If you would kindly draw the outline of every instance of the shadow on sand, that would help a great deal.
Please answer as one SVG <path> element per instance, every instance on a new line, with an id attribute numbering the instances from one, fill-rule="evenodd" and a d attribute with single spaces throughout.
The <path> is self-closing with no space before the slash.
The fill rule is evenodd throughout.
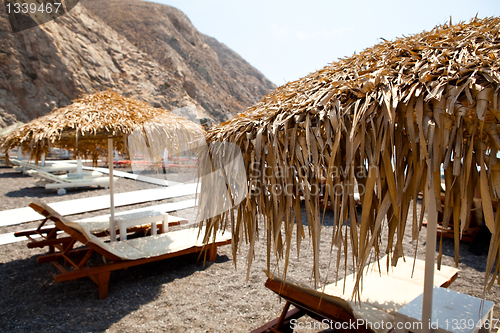
<path id="1" fill-rule="evenodd" d="M 6 172 L 4 173 L 0 173 L 0 179 L 9 178 L 25 178 L 27 177 L 20 172 Z M 10 167 L 0 167 L 0 169 L 5 169 Z"/>
<path id="2" fill-rule="evenodd" d="M 112 272 L 109 287 L 109 295 L 107 299 L 98 300 L 98 287 L 88 278 L 59 283 L 54 282 L 53 275 L 58 272 L 56 268 L 49 264 L 37 264 L 36 256 L 0 264 L 0 278 L 2 282 L 2 296 L 0 300 L 0 307 L 2 311 L 0 322 L 3 331 L 29 331 L 33 332 L 56 331 L 104 331 L 130 313 L 158 298 L 162 289 L 173 281 L 187 277 L 197 272 L 202 271 L 214 264 L 208 261 L 203 266 L 203 258 L 199 259 L 199 254 L 192 254 Z M 230 260 L 226 255 L 217 257 L 216 263 Z M 49 322 L 47 318 L 58 318 L 57 322 Z"/>
<path id="3" fill-rule="evenodd" d="M 56 197 L 62 197 L 57 194 L 57 190 L 46 189 L 42 187 L 27 187 L 19 190 L 11 191 L 6 193 L 5 196 L 14 198 L 29 197 L 39 198 Z M 66 189 L 68 194 L 76 194 L 82 192 L 89 193 L 89 196 L 96 196 L 101 194 L 92 195 L 92 192 L 97 191 L 101 191 L 103 188 L 93 187 L 84 187 L 80 188 L 70 188 Z"/>

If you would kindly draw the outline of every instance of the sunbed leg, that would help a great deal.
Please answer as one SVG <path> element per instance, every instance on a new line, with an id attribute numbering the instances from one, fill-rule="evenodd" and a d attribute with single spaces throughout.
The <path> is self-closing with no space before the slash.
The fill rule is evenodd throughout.
<path id="1" fill-rule="evenodd" d="M 211 262 L 215 262 L 216 261 L 217 253 L 217 246 L 212 246 L 208 251 L 208 255 L 209 259 Z"/>
<path id="2" fill-rule="evenodd" d="M 293 319 L 297 319 L 303 316 L 305 313 L 300 310 L 301 309 L 296 308 L 289 310 L 291 303 L 287 301 L 280 316 L 275 319 L 252 331 L 251 333 L 291 333 L 294 331 L 290 325 L 290 321 Z"/>
<path id="3" fill-rule="evenodd" d="M 101 273 L 97 275 L 97 282 L 99 290 L 99 299 L 103 299 L 107 298 L 108 294 L 108 288 L 110 275 L 110 271 L 106 271 L 108 272 Z"/>
<path id="4" fill-rule="evenodd" d="M 290 302 L 286 302 L 285 306 L 282 311 L 279 319 L 278 320 L 278 325 L 277 323 L 276 327 L 279 331 L 281 325 L 282 325 L 287 313 L 289 308 L 290 308 L 291 303 Z"/>
<path id="5" fill-rule="evenodd" d="M 56 239 L 57 237 L 57 228 L 54 228 L 53 230 L 48 233 L 47 238 L 48 239 Z M 55 247 L 53 245 L 49 245 L 49 253 L 51 254 L 55 253 Z"/>

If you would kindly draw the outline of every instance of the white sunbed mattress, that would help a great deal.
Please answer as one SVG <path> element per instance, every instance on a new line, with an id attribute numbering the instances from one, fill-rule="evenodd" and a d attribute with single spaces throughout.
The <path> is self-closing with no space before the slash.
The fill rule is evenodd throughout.
<path id="1" fill-rule="evenodd" d="M 414 272 L 412 276 L 413 263 L 413 259 L 410 259 L 405 262 L 400 258 L 396 267 L 390 267 L 387 273 L 386 264 L 387 257 L 383 257 L 379 262 L 375 262 L 369 265 L 364 274 L 362 284 L 361 302 L 369 304 L 388 313 L 394 313 L 420 295 L 423 291 L 425 267 L 425 261 L 416 259 Z M 355 284 L 354 274 L 347 277 L 325 287 L 324 292 L 330 295 L 341 297 L 345 299 L 351 299 Z M 435 269 L 434 280 L 434 285 L 439 286 L 446 282 L 458 272 L 458 269 L 448 266 L 442 265 L 441 270 Z M 380 263 L 380 273 L 378 267 L 378 263 Z M 345 282 L 345 292 L 344 289 L 344 280 Z"/>
<path id="2" fill-rule="evenodd" d="M 65 225 L 78 231 L 84 235 L 88 240 L 120 258 L 124 260 L 133 260 L 152 257 L 184 250 L 194 247 L 200 247 L 204 245 L 203 238 L 206 228 L 202 228 L 201 233 L 199 233 L 199 228 L 192 228 L 169 232 L 161 234 L 121 241 L 111 242 L 106 242 L 92 234 L 95 226 L 91 223 L 80 223 L 71 221 L 61 216 L 56 211 L 46 204 L 39 202 L 38 203 L 53 216 L 59 218 Z M 211 236 L 207 246 L 212 243 L 223 242 L 231 240 L 231 234 L 228 232 L 218 232 L 215 237 Z"/>

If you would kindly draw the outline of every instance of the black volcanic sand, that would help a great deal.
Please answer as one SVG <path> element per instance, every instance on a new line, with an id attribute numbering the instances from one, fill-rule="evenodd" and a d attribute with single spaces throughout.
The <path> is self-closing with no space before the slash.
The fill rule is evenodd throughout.
<path id="1" fill-rule="evenodd" d="M 248 332 L 278 316 L 284 304 L 270 291 L 263 286 L 266 278 L 262 270 L 266 268 L 266 254 L 265 233 L 261 231 L 261 239 L 256 245 L 253 263 L 246 281 L 246 257 L 248 246 L 243 246 L 236 261 L 236 270 L 230 245 L 220 248 L 216 262 L 204 265 L 195 254 L 113 272 L 110 279 L 109 298 L 99 301 L 97 286 L 89 279 L 55 283 L 52 276 L 58 271 L 50 264 L 37 264 L 36 256 L 46 252 L 42 249 L 28 249 L 26 241 L 0 246 L 0 332 L 106 332 Z M 15 172 L 12 168 L 1 166 L 0 171 L 0 210 L 25 207 L 34 199 L 52 202 L 109 194 L 107 189 L 72 190 L 60 197 L 53 191 L 35 187 L 35 179 Z M 484 273 L 487 255 L 472 255 L 468 250 L 469 244 L 460 244 L 459 278 L 449 288 L 478 298 L 483 296 Z M 296 249 L 292 250 L 288 276 L 304 284 L 312 285 L 312 247 L 308 239 L 302 242 L 299 261 Z M 324 279 L 328 274 L 326 282 L 330 283 L 336 280 L 334 271 L 327 272 L 329 267 L 335 267 L 335 261 L 330 259 L 330 242 L 332 229 L 332 214 L 326 211 L 325 224 L 322 232 L 320 268 Z M 120 178 L 116 185 L 116 193 L 155 187 Z M 451 240 L 445 239 L 443 245 L 443 264 L 454 265 L 454 246 Z M 35 227 L 38 223 L 33 222 L 20 225 L 0 228 L 0 234 Z M 411 241 L 410 227 L 405 237 L 405 253 L 411 261 L 415 246 Z M 417 258 L 424 259 L 426 228 L 420 234 L 417 250 Z M 500 287 L 496 284 L 485 298 L 498 304 L 500 300 Z M 180 216 L 194 219 L 196 213 L 193 208 L 176 212 Z M 157 202 L 118 208 L 117 211 L 174 201 L 170 199 Z M 102 211 L 71 216 L 75 219 L 108 213 Z M 346 272 L 352 273 L 352 263 L 349 259 Z M 295 330 L 299 332 L 318 332 L 318 330 Z M 340 275 L 344 274 L 342 261 Z M 303 321 L 312 320 L 306 316 Z M 178 197 L 175 201 L 186 200 Z"/>

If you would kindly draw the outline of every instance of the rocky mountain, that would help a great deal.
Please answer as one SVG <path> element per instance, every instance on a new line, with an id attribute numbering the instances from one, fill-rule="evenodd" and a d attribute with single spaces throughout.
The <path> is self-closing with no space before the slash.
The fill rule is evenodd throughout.
<path id="1" fill-rule="evenodd" d="M 186 16 L 179 10 L 173 7 L 139 0 L 82 0 L 84 6 L 102 19 L 110 26 L 141 50 L 149 55 L 169 72 L 173 74 L 175 80 L 180 80 L 189 96 L 197 101 L 212 115 L 218 119 L 223 119 L 227 113 L 231 113 L 235 110 L 241 110 L 257 101 L 275 86 L 258 71 L 237 54 L 226 46 L 215 39 L 198 32 Z"/>
<path id="2" fill-rule="evenodd" d="M 154 106 L 169 109 L 190 117 L 216 122 L 228 119 L 256 101 L 275 87 L 264 76 L 233 51 L 214 39 L 198 32 L 183 13 L 172 7 L 135 0 L 88 0 L 80 3 L 67 14 L 40 26 L 13 34 L 4 6 L 0 6 L 0 127 L 5 127 L 16 121 L 27 121 L 47 113 L 54 108 L 67 105 L 82 94 L 111 89 L 121 94 L 144 100 Z"/>

